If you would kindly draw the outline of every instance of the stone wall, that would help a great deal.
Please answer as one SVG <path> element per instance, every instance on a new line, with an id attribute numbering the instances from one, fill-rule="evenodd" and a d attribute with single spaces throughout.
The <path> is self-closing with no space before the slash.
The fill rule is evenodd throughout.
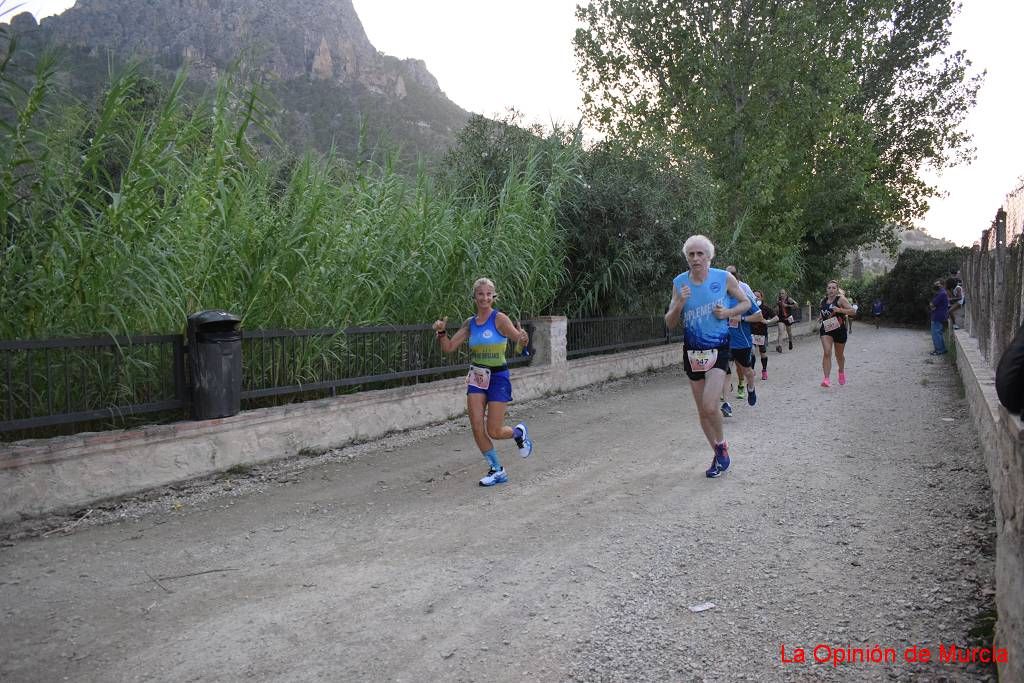
<path id="1" fill-rule="evenodd" d="M 963 329 L 955 332 L 956 363 L 963 383 L 972 421 L 981 441 L 993 493 L 997 537 L 996 550 L 996 592 L 997 620 L 994 646 L 1008 650 L 1008 662 L 999 665 L 1000 681 L 1024 681 L 1024 423 L 1019 416 L 1008 413 L 996 397 L 994 372 L 984 358 L 976 338 L 969 336 Z"/>

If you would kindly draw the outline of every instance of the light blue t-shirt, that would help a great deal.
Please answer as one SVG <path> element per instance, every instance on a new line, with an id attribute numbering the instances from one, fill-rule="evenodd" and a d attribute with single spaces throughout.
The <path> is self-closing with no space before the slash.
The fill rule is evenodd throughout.
<path id="1" fill-rule="evenodd" d="M 743 349 L 752 348 L 753 344 L 751 327 L 749 323 L 745 321 L 740 321 L 737 328 L 730 327 L 730 349 Z M 751 303 L 751 308 L 743 315 L 752 315 L 760 311 L 752 290 L 745 282 L 740 281 L 738 284 Z"/>
<path id="2" fill-rule="evenodd" d="M 691 294 L 685 305 L 681 315 L 684 331 L 684 343 L 687 349 L 699 350 L 714 349 L 727 345 L 729 340 L 729 328 L 727 319 L 719 320 L 712 314 L 716 303 L 726 308 L 734 306 L 737 302 L 727 291 L 727 271 L 710 267 L 708 277 L 698 286 L 690 281 L 688 271 L 676 276 L 673 281 L 673 286 L 680 290 L 685 286 L 690 286 Z"/>

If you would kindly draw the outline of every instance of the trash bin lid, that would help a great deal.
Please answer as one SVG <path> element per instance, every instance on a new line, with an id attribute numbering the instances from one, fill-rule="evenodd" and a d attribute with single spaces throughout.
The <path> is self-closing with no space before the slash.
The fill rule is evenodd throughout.
<path id="1" fill-rule="evenodd" d="M 240 323 L 242 318 L 223 310 L 209 310 L 197 312 L 191 315 L 187 319 L 190 325 L 204 325 L 210 323 Z"/>

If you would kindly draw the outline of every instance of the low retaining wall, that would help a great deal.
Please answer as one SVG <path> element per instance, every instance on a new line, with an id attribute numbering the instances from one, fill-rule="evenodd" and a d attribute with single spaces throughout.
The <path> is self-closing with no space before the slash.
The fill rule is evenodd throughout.
<path id="1" fill-rule="evenodd" d="M 378 438 L 386 434 L 448 420 L 465 414 L 464 380 L 459 378 L 394 389 L 362 392 L 354 395 L 248 411 L 229 418 L 186 422 L 121 431 L 83 434 L 0 446 L 0 524 L 62 510 L 77 509 L 96 502 L 223 471 L 237 465 L 249 465 Z M 514 395 L 519 402 L 669 365 L 681 361 L 681 345 L 670 345 L 513 370 Z"/>
<path id="2" fill-rule="evenodd" d="M 969 336 L 964 330 L 955 331 L 956 360 L 968 403 L 972 422 L 980 438 L 993 493 L 997 535 L 996 552 L 996 594 L 997 620 L 994 646 L 1007 649 L 1008 661 L 998 666 L 1001 681 L 1024 681 L 1024 423 L 1019 416 L 1008 413 L 998 400 L 995 389 L 994 372 L 982 355 L 977 339 Z"/>

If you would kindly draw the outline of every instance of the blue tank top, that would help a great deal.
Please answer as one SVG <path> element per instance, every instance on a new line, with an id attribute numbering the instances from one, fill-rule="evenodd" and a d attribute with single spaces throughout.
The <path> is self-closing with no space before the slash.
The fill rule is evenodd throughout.
<path id="1" fill-rule="evenodd" d="M 485 323 L 481 325 L 477 324 L 475 315 L 469 319 L 470 336 L 468 341 L 471 363 L 490 368 L 500 368 L 506 365 L 505 353 L 507 346 L 507 338 L 497 330 L 495 322 L 498 312 L 495 308 Z"/>
<path id="2" fill-rule="evenodd" d="M 728 308 L 736 304 L 736 300 L 728 293 L 726 287 L 728 274 L 725 270 L 710 268 L 707 278 L 699 285 L 691 283 L 688 272 L 677 275 L 672 284 L 678 289 L 689 285 L 692 294 L 685 304 L 682 316 L 684 331 L 684 343 L 687 349 L 701 350 L 718 348 L 727 345 L 729 340 L 728 319 L 718 320 L 712 313 L 716 303 Z"/>
<path id="3" fill-rule="evenodd" d="M 741 320 L 736 328 L 730 327 L 730 348 L 735 349 L 741 349 L 752 348 L 753 344 L 751 324 Z M 751 302 L 751 308 L 743 315 L 752 315 L 760 311 L 752 290 L 745 282 L 739 282 L 740 287 Z"/>

